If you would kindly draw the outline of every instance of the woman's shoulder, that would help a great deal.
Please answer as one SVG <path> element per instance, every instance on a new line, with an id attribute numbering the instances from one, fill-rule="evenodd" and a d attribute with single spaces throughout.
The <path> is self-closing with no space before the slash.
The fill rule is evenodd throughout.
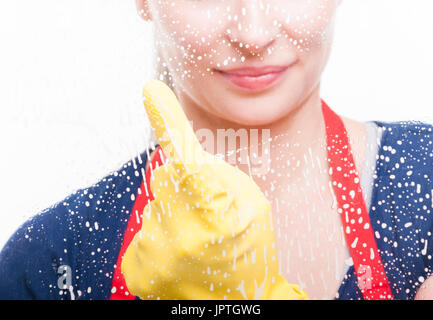
<path id="1" fill-rule="evenodd" d="M 152 148 L 147 150 L 126 162 L 117 169 L 111 172 L 92 185 L 78 189 L 53 205 L 37 214 L 27 221 L 20 229 L 26 226 L 31 226 L 32 232 L 42 231 L 52 224 L 58 230 L 62 228 L 70 230 L 73 227 L 83 227 L 93 229 L 87 225 L 91 224 L 97 231 L 97 221 L 101 221 L 113 219 L 118 220 L 126 220 L 130 210 L 135 201 L 136 195 L 142 184 L 145 173 L 145 168 L 149 152 L 152 152 Z M 39 229 L 34 227 L 39 225 Z"/>
<path id="2" fill-rule="evenodd" d="M 433 185 L 433 124 L 419 121 L 396 121 L 392 122 L 374 121 L 382 131 L 377 158 L 375 173 L 375 186 L 379 193 L 384 193 L 388 198 L 393 197 L 394 203 L 413 202 L 405 205 L 416 207 L 423 205 L 415 195 L 425 197 L 427 201 L 431 201 Z"/>
<path id="3" fill-rule="evenodd" d="M 375 123 L 381 132 L 380 150 L 379 154 L 387 163 L 396 162 L 400 162 L 399 166 L 405 163 L 418 169 L 433 170 L 431 166 L 433 158 L 433 124 L 416 120 L 406 121 L 398 121 L 388 122 L 375 120 L 370 122 Z"/>
<path id="4" fill-rule="evenodd" d="M 380 131 L 378 137 L 378 149 L 375 170 L 375 187 L 381 187 L 385 190 L 389 190 L 393 187 L 401 188 L 401 186 L 417 187 L 417 193 L 424 190 L 429 193 L 433 187 L 433 182 L 432 178 L 433 170 L 433 124 L 419 121 L 398 121 L 388 122 L 375 120 L 370 122 L 375 124 Z"/>
<path id="5" fill-rule="evenodd" d="M 399 139 L 404 139 L 410 144 L 416 142 L 420 143 L 424 142 L 424 139 L 428 139 L 432 137 L 433 133 L 433 124 L 417 120 L 410 120 L 388 121 L 373 120 L 369 122 L 376 124 L 391 141 L 395 140 L 399 142 L 399 146 L 406 142 Z M 429 142 L 428 145 L 432 145 Z"/>
<path id="6" fill-rule="evenodd" d="M 116 261 L 118 252 L 137 194 L 143 183 L 146 163 L 152 147 L 124 164 L 118 169 L 108 174 L 96 183 L 88 187 L 78 189 L 65 198 L 32 217 L 22 224 L 9 239 L 0 253 L 0 298 L 7 297 L 24 298 L 29 290 L 28 284 L 18 284 L 24 281 L 30 281 L 39 285 L 36 291 L 45 293 L 50 292 L 58 298 L 57 273 L 59 267 L 66 265 L 76 271 L 98 265 L 102 271 L 104 263 L 108 268 Z M 51 287 L 44 290 L 39 287 L 43 284 Z M 49 296 L 39 296 L 43 298 L 53 298 Z M 96 262 L 89 265 L 89 261 Z"/>

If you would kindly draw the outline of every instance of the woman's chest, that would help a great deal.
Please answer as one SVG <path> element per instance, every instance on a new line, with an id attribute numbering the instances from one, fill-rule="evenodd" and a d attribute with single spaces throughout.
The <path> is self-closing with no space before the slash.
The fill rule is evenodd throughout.
<path id="1" fill-rule="evenodd" d="M 290 185 L 288 192 L 278 195 L 278 191 L 270 198 L 273 208 L 273 220 L 279 264 L 281 272 L 290 283 L 296 283 L 305 288 L 311 299 L 333 299 L 337 292 L 346 268 L 350 263 L 350 258 L 345 240 L 341 219 L 337 211 L 338 207 L 328 187 L 319 188 L 315 187 L 308 188 L 299 186 L 295 188 Z"/>

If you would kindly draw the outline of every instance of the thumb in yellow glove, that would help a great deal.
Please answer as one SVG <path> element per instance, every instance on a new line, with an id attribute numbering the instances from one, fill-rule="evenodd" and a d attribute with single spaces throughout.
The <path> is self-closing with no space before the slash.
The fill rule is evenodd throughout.
<path id="1" fill-rule="evenodd" d="M 275 244 L 275 235 L 271 228 L 272 217 L 270 204 L 254 181 L 242 171 L 203 150 L 173 92 L 162 81 L 152 80 L 144 86 L 143 94 L 145 107 L 156 136 L 168 160 L 164 165 L 154 170 L 150 188 L 155 199 L 144 208 L 142 229 L 137 233 L 127 249 L 121 267 L 129 291 L 142 299 L 301 299 L 308 299 L 307 294 L 296 285 L 289 284 L 279 272 Z"/>

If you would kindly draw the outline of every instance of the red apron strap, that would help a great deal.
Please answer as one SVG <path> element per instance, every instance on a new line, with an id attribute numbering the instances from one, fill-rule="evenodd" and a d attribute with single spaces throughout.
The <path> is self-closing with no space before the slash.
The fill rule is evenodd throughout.
<path id="1" fill-rule="evenodd" d="M 143 211 L 146 205 L 154 199 L 150 187 L 150 177 L 154 169 L 162 165 L 165 161 L 165 157 L 160 146 L 158 146 L 152 160 L 149 164 L 149 166 L 145 173 L 145 177 L 138 191 L 134 205 L 130 216 L 116 264 L 112 281 L 112 286 L 110 300 L 134 300 L 135 298 L 128 290 L 123 276 L 121 272 L 121 265 L 124 254 L 134 236 L 141 228 Z"/>
<path id="2" fill-rule="evenodd" d="M 329 174 L 331 178 L 333 188 L 338 204 L 338 211 L 340 215 L 344 230 L 346 241 L 352 258 L 360 289 L 365 300 L 393 299 L 388 280 L 383 267 L 374 236 L 368 212 L 363 196 L 359 178 L 353 158 L 346 130 L 343 122 L 339 116 L 322 100 L 322 110 L 325 122 L 326 130 L 327 148 L 329 167 Z"/>

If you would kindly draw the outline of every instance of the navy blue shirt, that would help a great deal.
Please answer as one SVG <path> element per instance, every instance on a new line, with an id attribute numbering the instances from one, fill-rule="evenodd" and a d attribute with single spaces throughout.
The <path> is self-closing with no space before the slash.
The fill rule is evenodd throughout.
<path id="1" fill-rule="evenodd" d="M 81 189 L 27 221 L 10 238 L 0 253 L 0 299 L 110 299 L 112 279 L 123 238 L 139 188 L 144 178 L 144 170 L 148 152 L 144 152 L 89 188 Z M 417 121 L 373 122 L 384 128 L 379 149 L 369 214 L 378 247 L 393 295 L 397 299 L 413 299 L 420 285 L 432 272 L 433 239 L 432 234 L 433 185 L 432 181 L 433 167 L 433 125 Z M 353 266 L 348 271 L 338 291 L 337 299 L 362 299 Z M 64 289 L 62 284 L 71 284 L 72 287 Z"/>
<path id="2" fill-rule="evenodd" d="M 417 121 L 405 122 L 407 121 L 389 122 L 373 121 L 385 129 L 382 136 L 376 167 L 369 214 L 377 245 L 394 298 L 401 300 L 414 298 L 418 289 L 422 283 L 432 272 L 433 239 L 432 232 L 433 186 L 432 182 L 433 166 L 433 125 Z M 338 291 L 337 299 L 362 299 L 353 265 L 348 271 Z"/>

